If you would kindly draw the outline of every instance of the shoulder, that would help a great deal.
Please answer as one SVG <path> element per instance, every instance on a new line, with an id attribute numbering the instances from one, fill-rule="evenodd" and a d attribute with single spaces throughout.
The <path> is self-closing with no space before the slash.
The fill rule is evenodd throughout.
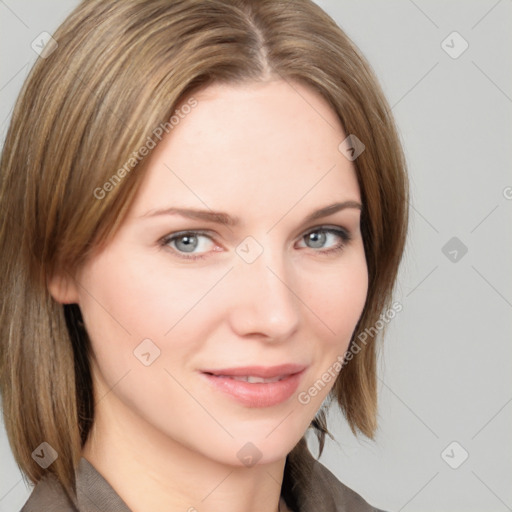
<path id="1" fill-rule="evenodd" d="M 364 498 L 344 484 L 326 467 L 314 458 L 308 448 L 304 437 L 288 456 L 285 471 L 283 486 L 285 500 L 294 512 L 385 512 L 370 505 Z"/>
<path id="2" fill-rule="evenodd" d="M 64 489 L 58 481 L 53 475 L 48 475 L 36 484 L 36 485 L 20 512 L 77 512 L 78 510 L 69 498 Z"/>
<path id="3" fill-rule="evenodd" d="M 129 512 L 131 511 L 110 485 L 96 469 L 82 456 L 76 470 L 76 494 L 70 497 L 55 476 L 50 473 L 37 484 L 21 512 L 88 512 L 92 511 Z"/>
<path id="4" fill-rule="evenodd" d="M 345 510 L 353 512 L 385 512 L 372 506 L 360 495 L 337 479 L 335 475 L 320 462 L 315 461 L 317 477 L 316 485 L 318 486 L 321 492 L 330 493 L 336 503 L 337 507 L 335 510 Z"/>

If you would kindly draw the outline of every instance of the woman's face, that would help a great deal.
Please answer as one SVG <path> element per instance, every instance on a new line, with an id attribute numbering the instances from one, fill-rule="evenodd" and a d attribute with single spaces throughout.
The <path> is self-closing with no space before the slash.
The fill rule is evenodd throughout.
<path id="1" fill-rule="evenodd" d="M 337 148 L 346 137 L 336 116 L 323 99 L 305 86 L 276 81 L 239 86 L 214 85 L 193 96 L 197 103 L 150 154 L 143 183 L 123 225 L 108 245 L 91 258 L 76 276 L 75 300 L 79 305 L 92 343 L 97 415 L 108 405 L 118 425 L 137 430 L 146 439 L 175 443 L 211 459 L 238 466 L 251 460 L 266 463 L 284 457 L 301 438 L 333 385 L 332 371 L 337 369 L 365 304 L 367 289 L 367 270 L 360 228 L 360 193 L 353 165 Z M 245 382 L 232 378 L 243 376 L 284 378 L 279 382 Z M 309 220 L 310 215 L 338 202 L 346 205 Z M 172 209 L 194 210 L 198 213 L 180 214 Z"/>

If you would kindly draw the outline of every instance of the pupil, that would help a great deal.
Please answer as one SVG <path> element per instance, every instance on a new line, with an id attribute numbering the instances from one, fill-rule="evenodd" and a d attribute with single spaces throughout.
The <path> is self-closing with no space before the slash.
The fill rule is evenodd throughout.
<path id="1" fill-rule="evenodd" d="M 196 248 L 197 244 L 197 238 L 194 236 L 183 236 L 179 238 L 177 243 L 179 244 L 184 241 L 184 245 L 179 249 L 183 248 L 186 252 L 191 252 Z"/>
<path id="2" fill-rule="evenodd" d="M 326 233 L 311 233 L 307 236 L 309 236 L 309 241 L 313 243 L 315 248 L 318 248 L 323 246 L 325 242 Z"/>

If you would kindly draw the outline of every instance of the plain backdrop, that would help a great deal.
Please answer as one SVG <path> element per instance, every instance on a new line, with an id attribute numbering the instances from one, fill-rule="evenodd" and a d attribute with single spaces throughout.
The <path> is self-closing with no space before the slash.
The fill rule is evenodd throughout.
<path id="1" fill-rule="evenodd" d="M 510 437 L 512 430 L 512 274 L 509 269 L 512 253 L 512 152 L 512 0 L 396 0 L 383 2 L 366 0 L 326 0 L 318 2 L 358 45 L 372 64 L 395 114 L 408 160 L 411 185 L 411 222 L 407 248 L 395 296 L 404 307 L 391 323 L 383 346 L 379 372 L 380 426 L 375 441 L 354 438 L 341 416 L 333 409 L 328 420 L 336 441 L 329 441 L 320 460 L 341 480 L 376 506 L 393 512 L 474 511 L 497 512 L 512 510 L 512 453 Z M 3 143 L 13 106 L 21 86 L 37 56 L 30 44 L 44 31 L 52 33 L 78 2 L 71 0 L 0 0 L 0 136 Z M 30 491 L 15 464 L 4 431 L 0 424 L 0 512 L 19 511 Z"/>

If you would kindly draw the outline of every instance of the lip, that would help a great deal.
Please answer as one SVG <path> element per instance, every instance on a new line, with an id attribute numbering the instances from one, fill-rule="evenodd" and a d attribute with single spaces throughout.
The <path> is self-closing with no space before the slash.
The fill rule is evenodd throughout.
<path id="1" fill-rule="evenodd" d="M 274 377 L 290 375 L 301 371 L 305 369 L 305 365 L 291 364 L 284 364 L 270 367 L 260 366 L 250 366 L 233 368 L 215 369 L 208 369 L 200 370 L 204 373 L 210 373 L 214 375 L 235 376 L 254 376 L 264 378 L 274 378 Z"/>
<path id="2" fill-rule="evenodd" d="M 247 407 L 257 408 L 270 407 L 281 403 L 289 399 L 297 389 L 306 368 L 304 365 L 290 364 L 269 367 L 259 366 L 202 370 L 201 374 L 213 388 L 226 394 Z M 284 377 L 280 380 L 275 382 L 261 383 L 252 383 L 235 380 L 231 377 L 242 377 L 244 376 L 253 376 L 263 378 L 269 378 Z"/>

